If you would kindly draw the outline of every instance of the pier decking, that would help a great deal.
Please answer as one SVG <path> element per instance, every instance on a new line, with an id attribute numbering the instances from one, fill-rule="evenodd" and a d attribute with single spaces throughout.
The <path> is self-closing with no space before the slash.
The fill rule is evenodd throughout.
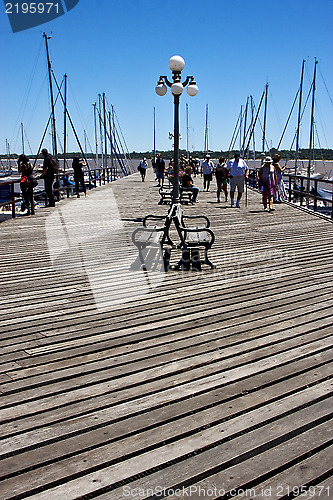
<path id="1" fill-rule="evenodd" d="M 131 243 L 131 233 L 148 213 L 166 214 L 167 206 L 158 206 L 159 195 L 150 169 L 147 182 L 141 184 L 138 173 L 92 191 L 89 198 L 62 200 L 55 209 L 39 210 L 35 216 L 6 221 L 0 225 L 1 334 L 0 339 L 0 499 L 29 498 L 43 500 L 153 498 L 185 499 L 218 498 L 294 498 L 329 498 L 333 496 L 332 461 L 332 332 L 333 224 L 286 205 L 278 205 L 272 214 L 263 212 L 258 193 L 250 190 L 248 208 L 231 209 L 227 203 L 216 204 L 215 192 L 200 193 L 197 205 L 183 207 L 187 214 L 206 214 L 217 239 L 209 256 L 218 269 L 204 268 L 202 272 L 146 272 L 129 269 L 138 254 Z"/>

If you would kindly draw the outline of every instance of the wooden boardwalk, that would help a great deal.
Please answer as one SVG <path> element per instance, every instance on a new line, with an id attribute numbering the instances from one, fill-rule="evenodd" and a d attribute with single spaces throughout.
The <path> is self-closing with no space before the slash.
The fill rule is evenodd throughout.
<path id="1" fill-rule="evenodd" d="M 163 498 L 175 499 L 280 498 L 331 498 L 333 494 L 332 463 L 332 327 L 333 224 L 286 205 L 278 205 L 273 215 L 263 212 L 258 193 L 250 192 L 248 208 L 232 209 L 224 203 L 216 204 L 214 192 L 199 194 L 199 204 L 183 208 L 187 214 L 206 214 L 217 237 L 210 258 L 218 267 L 214 270 L 160 273 L 129 270 L 137 254 L 131 243 L 131 232 L 141 224 L 139 219 L 150 213 L 166 214 L 167 206 L 157 206 L 159 196 L 150 170 L 147 183 L 139 183 L 139 173 L 93 191 L 88 198 L 64 200 L 54 209 L 39 210 L 36 216 L 6 221 L 0 225 L 1 336 L 0 363 L 0 500 L 27 498 L 39 500 Z"/>

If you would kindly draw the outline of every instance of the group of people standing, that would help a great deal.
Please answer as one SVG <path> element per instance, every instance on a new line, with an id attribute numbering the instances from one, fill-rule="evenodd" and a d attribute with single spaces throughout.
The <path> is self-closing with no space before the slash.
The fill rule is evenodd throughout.
<path id="1" fill-rule="evenodd" d="M 17 160 L 19 173 L 21 174 L 20 185 L 23 201 L 23 208 L 26 210 L 25 215 L 35 215 L 34 189 L 38 184 L 38 179 L 43 179 L 44 181 L 45 192 L 48 202 L 48 206 L 55 207 L 54 187 L 57 171 L 57 164 L 49 153 L 47 149 L 42 149 L 41 153 L 43 158 L 43 169 L 41 174 L 37 177 L 34 176 L 34 168 L 29 159 L 25 154 L 21 154 Z M 84 180 L 83 164 L 78 156 L 74 156 L 72 164 L 74 175 L 75 190 L 78 198 L 79 196 L 80 186 L 86 196 L 86 188 Z"/>
<path id="2" fill-rule="evenodd" d="M 233 159 L 227 162 L 225 157 L 221 156 L 215 165 L 208 153 L 201 165 L 201 173 L 203 177 L 203 191 L 209 192 L 213 176 L 215 176 L 217 188 L 216 194 L 218 204 L 221 200 L 221 193 L 224 193 L 225 201 L 228 202 L 228 184 L 230 184 L 230 203 L 232 207 L 240 208 L 240 201 L 245 190 L 245 186 L 249 177 L 249 168 L 245 160 L 241 157 L 240 153 L 236 152 Z M 276 153 L 273 158 L 267 156 L 257 174 L 258 187 L 263 197 L 262 201 L 265 210 L 272 211 L 274 202 L 280 202 L 286 200 L 286 194 L 282 177 L 285 169 L 279 165 L 280 155 Z M 200 166 L 200 160 L 191 157 L 187 160 L 183 154 L 179 160 L 179 164 L 180 170 L 184 172 L 181 179 L 181 184 L 183 188 L 192 190 L 192 201 L 196 202 L 199 191 L 199 187 L 195 185 L 192 175 L 195 177 L 199 174 Z M 163 186 L 165 175 L 173 177 L 173 159 L 170 160 L 169 168 L 166 168 L 165 162 L 162 158 L 160 153 L 158 153 L 153 165 L 159 186 Z M 144 181 L 146 173 L 147 162 L 145 157 L 140 163 L 142 180 Z M 237 192 L 237 197 L 235 201 L 236 190 Z"/>
<path id="3" fill-rule="evenodd" d="M 231 207 L 235 206 L 234 198 L 236 189 L 237 187 L 237 196 L 236 207 L 239 208 L 242 195 L 244 191 L 245 178 L 247 178 L 249 170 L 247 165 L 244 160 L 240 158 L 240 154 L 236 152 L 234 159 L 226 163 L 224 156 L 220 157 L 216 166 L 209 155 L 207 154 L 201 166 L 203 178 L 203 191 L 209 192 L 210 186 L 214 174 L 216 179 L 217 189 L 216 194 L 218 203 L 220 202 L 221 192 L 224 191 L 225 201 L 228 202 L 228 184 L 230 181 L 230 193 Z M 194 185 L 192 177 L 189 182 L 187 176 L 185 181 L 191 183 L 188 187 L 196 188 L 199 192 L 199 188 Z M 190 174 L 193 168 L 189 167 L 185 174 Z M 198 193 L 197 191 L 196 193 L 195 200 Z"/>

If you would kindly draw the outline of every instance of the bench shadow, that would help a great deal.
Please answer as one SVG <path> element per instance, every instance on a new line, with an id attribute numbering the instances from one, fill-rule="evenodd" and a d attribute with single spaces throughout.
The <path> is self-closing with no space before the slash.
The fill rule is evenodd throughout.
<path id="1" fill-rule="evenodd" d="M 137 218 L 121 218 L 122 221 L 139 222 L 143 222 L 143 218 L 139 217 Z"/>

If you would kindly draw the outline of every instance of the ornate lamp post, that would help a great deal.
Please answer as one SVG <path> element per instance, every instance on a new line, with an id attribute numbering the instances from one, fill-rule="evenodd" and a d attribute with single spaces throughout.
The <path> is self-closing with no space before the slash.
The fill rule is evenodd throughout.
<path id="1" fill-rule="evenodd" d="M 175 55 L 170 58 L 169 63 L 169 67 L 173 74 L 172 77 L 173 83 L 168 80 L 167 76 L 160 76 L 160 78 L 155 89 L 156 93 L 160 96 L 164 96 L 167 92 L 167 86 L 171 88 L 171 92 L 174 97 L 174 173 L 173 196 L 172 203 L 179 203 L 179 166 L 178 162 L 179 154 L 179 108 L 180 96 L 187 85 L 187 94 L 194 97 L 199 91 L 193 76 L 187 76 L 186 80 L 182 83 L 181 80 L 181 73 L 185 66 L 185 61 L 181 56 Z"/>

